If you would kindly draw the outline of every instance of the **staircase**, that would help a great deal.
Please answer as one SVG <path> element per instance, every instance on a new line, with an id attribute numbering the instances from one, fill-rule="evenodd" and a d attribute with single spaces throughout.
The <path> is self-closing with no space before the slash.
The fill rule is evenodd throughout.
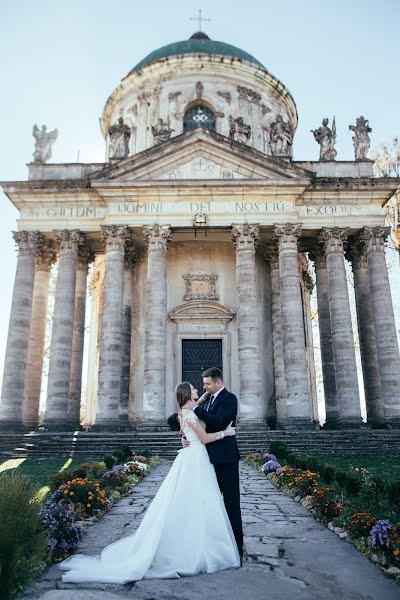
<path id="1" fill-rule="evenodd" d="M 138 453 L 146 449 L 165 458 L 174 458 L 181 447 L 180 435 L 176 432 L 164 431 L 135 431 L 115 433 L 90 433 L 82 431 L 60 433 L 35 431 L 27 433 L 0 432 L 0 459 L 17 458 L 81 457 L 87 459 L 101 458 L 110 453 L 119 445 L 127 444 Z M 268 448 L 270 441 L 284 441 L 290 449 L 306 454 L 328 454 L 400 455 L 400 430 L 371 430 L 367 429 L 330 431 L 272 431 L 261 427 L 251 431 L 240 431 L 240 426 L 237 426 L 237 437 L 239 449 L 243 457 L 246 452 L 260 448 Z"/>

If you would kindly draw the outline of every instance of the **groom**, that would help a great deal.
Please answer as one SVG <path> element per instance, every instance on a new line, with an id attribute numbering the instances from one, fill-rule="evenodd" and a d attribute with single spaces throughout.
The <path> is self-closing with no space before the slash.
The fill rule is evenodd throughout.
<path id="1" fill-rule="evenodd" d="M 226 510 L 232 526 L 241 559 L 243 555 L 243 535 L 240 504 L 239 471 L 239 462 L 240 457 L 235 436 L 230 436 L 223 439 L 206 445 L 210 460 L 215 469 L 219 487 L 223 497 Z M 201 407 L 195 403 L 190 407 L 201 420 L 205 422 L 207 434 L 224 430 L 232 420 L 234 427 L 237 414 L 237 397 L 224 387 L 222 372 L 217 367 L 211 367 L 202 373 L 204 388 L 210 395 Z M 185 447 L 190 443 L 182 441 Z"/>

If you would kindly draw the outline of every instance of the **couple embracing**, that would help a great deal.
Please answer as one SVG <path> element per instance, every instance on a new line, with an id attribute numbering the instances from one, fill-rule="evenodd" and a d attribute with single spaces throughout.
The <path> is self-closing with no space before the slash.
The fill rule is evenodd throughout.
<path id="1" fill-rule="evenodd" d="M 67 571 L 63 576 L 63 582 L 95 581 L 121 584 L 146 578 L 173 578 L 217 571 L 241 566 L 243 552 L 243 537 L 241 517 L 238 464 L 239 456 L 233 425 L 237 414 L 237 398 L 224 387 L 221 370 L 213 367 L 202 374 L 206 393 L 199 399 L 197 390 L 188 382 L 180 383 L 176 389 L 176 399 L 181 410 L 180 415 L 183 446 L 145 514 L 137 531 L 109 545 L 97 556 L 73 555 L 58 565 L 60 569 Z"/>

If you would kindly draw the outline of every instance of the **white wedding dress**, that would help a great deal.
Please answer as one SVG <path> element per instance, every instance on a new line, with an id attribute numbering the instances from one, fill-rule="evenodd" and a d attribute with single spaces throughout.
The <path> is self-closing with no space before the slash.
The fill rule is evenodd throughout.
<path id="1" fill-rule="evenodd" d="M 202 423 L 192 411 L 188 411 L 182 429 L 190 443 L 188 448 L 180 450 L 172 466 L 147 510 L 139 527 L 134 533 L 109 545 L 98 556 L 74 555 L 58 564 L 58 568 L 68 572 L 62 575 L 63 582 L 100 582 L 121 584 L 146 578 L 174 578 L 202 573 L 210 573 L 223 569 L 240 567 L 239 554 L 231 526 L 218 485 L 214 468 L 210 462 L 206 448 L 186 422 L 190 420 Z"/>

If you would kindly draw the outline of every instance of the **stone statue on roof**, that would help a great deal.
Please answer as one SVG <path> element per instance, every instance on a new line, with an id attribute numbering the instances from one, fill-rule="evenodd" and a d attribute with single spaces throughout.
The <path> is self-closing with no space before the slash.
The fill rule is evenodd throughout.
<path id="1" fill-rule="evenodd" d="M 58 136 L 58 130 L 56 129 L 48 133 L 45 125 L 42 125 L 41 131 L 35 123 L 33 129 L 33 136 L 35 139 L 35 149 L 33 154 L 34 162 L 43 163 L 47 162 L 51 157 L 51 148 Z"/>

